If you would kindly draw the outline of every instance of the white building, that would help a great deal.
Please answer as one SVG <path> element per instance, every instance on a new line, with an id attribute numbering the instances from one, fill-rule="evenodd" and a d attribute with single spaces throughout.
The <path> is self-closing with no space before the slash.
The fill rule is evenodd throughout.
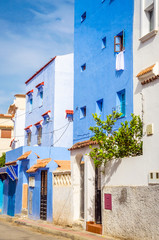
<path id="1" fill-rule="evenodd" d="M 10 144 L 11 148 L 13 149 L 17 148 L 21 146 L 24 146 L 24 136 L 25 118 L 25 112 L 26 102 L 26 98 L 25 94 L 16 94 L 15 97 L 13 104 L 10 105 L 8 111 L 8 113 L 13 115 L 12 120 L 14 124 L 14 135 Z"/>

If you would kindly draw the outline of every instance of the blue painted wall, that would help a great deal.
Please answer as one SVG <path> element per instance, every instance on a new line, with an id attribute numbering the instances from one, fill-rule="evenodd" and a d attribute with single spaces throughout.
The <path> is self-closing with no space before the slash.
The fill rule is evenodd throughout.
<path id="1" fill-rule="evenodd" d="M 26 160 L 17 161 L 18 167 L 18 180 L 16 181 L 16 185 L 14 199 L 14 206 L 12 206 L 12 209 L 8 209 L 8 205 L 11 205 L 9 194 L 9 186 L 10 180 L 7 178 L 4 182 L 4 199 L 3 210 L 4 214 L 8 213 L 11 215 L 16 214 L 20 214 L 22 210 L 22 196 L 23 184 L 25 183 L 29 184 L 29 176 L 35 176 L 35 188 L 29 187 L 28 196 L 28 208 L 29 206 L 29 199 L 30 191 L 34 192 L 33 193 L 32 204 L 32 214 L 29 214 L 29 217 L 33 219 L 40 219 L 40 202 L 41 180 L 41 170 L 47 170 L 48 174 L 47 185 L 48 188 L 47 193 L 47 221 L 53 221 L 52 202 L 53 197 L 52 172 L 57 168 L 57 164 L 53 160 L 70 160 L 70 152 L 65 148 L 55 147 L 57 148 L 49 147 L 40 147 L 36 146 L 34 147 L 24 146 L 6 153 L 6 162 L 17 160 L 17 158 L 26 152 L 31 150 L 32 152 L 28 157 L 28 159 Z M 29 174 L 25 172 L 37 162 L 37 158 L 36 154 L 40 155 L 40 159 L 51 158 L 52 160 L 46 167 L 47 168 L 40 169 L 33 174 Z M 28 211 L 29 213 L 29 208 Z"/>
<path id="2" fill-rule="evenodd" d="M 49 110 L 51 110 L 51 120 L 53 116 L 54 104 L 54 95 L 55 73 L 55 61 L 53 61 L 27 84 L 26 85 L 26 92 L 27 92 L 33 89 L 33 109 L 31 113 L 29 110 L 29 98 L 30 97 L 26 96 L 26 120 L 25 125 L 26 127 L 32 125 L 32 129 L 31 146 L 36 145 L 37 145 L 37 129 L 35 125 L 34 127 L 34 124 L 41 120 L 43 120 L 42 114 L 43 114 Z M 53 121 L 51 121 L 51 122 L 42 124 L 42 133 L 43 131 L 42 138 L 42 142 L 41 146 L 51 146 L 53 142 L 53 132 L 52 134 L 53 128 Z M 43 82 L 44 80 L 43 93 L 43 104 L 41 107 L 39 104 L 39 93 L 37 88 L 36 87 L 39 83 Z M 27 137 L 25 137 L 25 145 L 27 145 Z M 25 132 L 25 136 L 27 136 L 26 134 Z"/>
<path id="3" fill-rule="evenodd" d="M 91 114 L 96 112 L 96 101 L 103 99 L 103 110 L 102 117 L 103 117 L 112 112 L 112 108 L 117 106 L 116 105 L 117 92 L 125 89 L 126 95 L 126 113 L 125 117 L 118 120 L 116 127 L 118 127 L 121 121 L 130 120 L 130 115 L 133 111 L 133 48 L 132 44 L 133 22 L 133 11 L 134 9 L 133 0 L 124 0 L 120 1 L 116 0 L 107 0 L 103 1 L 91 0 L 75 0 L 75 22 L 74 45 L 74 122 L 74 142 L 82 141 L 90 138 L 91 134 L 89 127 L 95 125 Z M 116 72 L 116 53 L 114 53 L 114 37 L 123 30 L 125 31 L 125 51 L 124 55 L 125 59 L 125 70 Z M 80 119 L 80 108 L 86 105 L 86 117 Z M 102 39 L 106 36 L 106 48 L 102 49 Z M 81 16 L 86 10 L 86 18 L 81 24 Z M 86 62 L 86 70 L 82 72 L 80 67 Z"/>

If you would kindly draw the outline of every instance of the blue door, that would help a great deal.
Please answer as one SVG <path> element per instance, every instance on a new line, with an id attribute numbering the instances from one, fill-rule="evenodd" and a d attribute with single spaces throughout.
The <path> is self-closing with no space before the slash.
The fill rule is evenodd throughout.
<path id="1" fill-rule="evenodd" d="M 3 204 L 3 183 L 0 179 L 0 214 L 2 214 Z"/>
<path id="2" fill-rule="evenodd" d="M 11 216 L 14 216 L 15 208 L 15 195 L 16 185 L 16 181 L 11 181 L 13 180 L 9 179 L 9 183 L 8 196 L 8 205 L 7 214 Z"/>

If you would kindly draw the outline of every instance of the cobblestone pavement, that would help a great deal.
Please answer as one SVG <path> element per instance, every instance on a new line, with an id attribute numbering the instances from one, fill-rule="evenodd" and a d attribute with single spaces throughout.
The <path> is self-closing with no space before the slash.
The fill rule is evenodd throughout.
<path id="1" fill-rule="evenodd" d="M 17 226 L 12 224 L 1 222 L 0 223 L 0 240 L 66 240 L 66 239 L 67 238 L 61 237 L 55 237 L 45 233 L 40 233 L 36 232 L 29 228 L 26 228 L 22 226 Z M 67 240 L 68 240 L 70 239 L 68 237 Z"/>

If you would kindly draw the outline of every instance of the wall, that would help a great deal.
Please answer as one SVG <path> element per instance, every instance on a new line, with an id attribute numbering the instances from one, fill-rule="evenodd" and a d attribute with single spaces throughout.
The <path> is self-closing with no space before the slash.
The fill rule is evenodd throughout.
<path id="1" fill-rule="evenodd" d="M 52 62 L 37 75 L 27 84 L 26 85 L 26 92 L 27 92 L 33 89 L 34 90 L 33 95 L 33 109 L 31 113 L 29 110 L 29 99 L 27 95 L 26 98 L 26 118 L 25 127 L 32 125 L 32 133 L 31 146 L 37 145 L 37 128 L 33 125 L 43 119 L 42 114 L 43 114 L 49 110 L 51 110 L 51 118 L 49 123 L 43 123 L 42 126 L 42 142 L 41 146 L 51 146 L 53 141 L 53 132 L 52 134 L 53 128 L 53 123 L 54 115 L 53 117 L 54 105 L 54 91 L 55 71 L 55 60 Z M 43 104 L 41 107 L 39 104 L 39 99 L 38 90 L 36 87 L 39 83 L 43 82 L 44 80 L 43 95 Z M 25 145 L 27 145 L 27 139 L 25 136 Z"/>
<path id="2" fill-rule="evenodd" d="M 89 151 L 90 151 L 88 147 L 84 147 L 86 148 L 79 149 L 72 151 L 71 152 L 71 179 L 72 183 L 73 199 L 72 201 L 73 205 L 73 221 L 79 224 L 82 224 L 85 229 L 86 225 L 86 221 L 95 221 L 95 177 L 94 164 L 93 162 L 88 155 Z M 84 212 L 84 219 L 80 219 L 80 170 L 79 166 L 81 161 L 81 158 L 84 162 Z"/>
<path id="3" fill-rule="evenodd" d="M 68 55 L 58 56 L 57 57 L 55 61 L 55 81 L 54 102 L 54 130 L 61 129 L 59 130 L 54 132 L 54 139 L 53 146 L 58 147 L 64 147 L 68 148 L 72 146 L 73 142 L 73 122 L 69 122 L 67 118 L 66 117 L 66 110 L 73 110 L 73 87 L 74 83 L 73 70 L 73 61 L 74 55 L 72 54 L 66 54 Z"/>
<path id="4" fill-rule="evenodd" d="M 9 151 L 11 149 L 10 144 L 11 140 L 13 136 L 13 121 L 11 119 L 11 115 L 6 114 L 5 116 L 3 113 L 3 116 L 0 116 L 0 156 L 1 156 L 3 152 Z M 11 129 L 12 133 L 11 134 L 11 138 L 1 138 L 1 129 Z"/>
<path id="5" fill-rule="evenodd" d="M 124 0 L 121 5 L 120 1 L 95 1 L 87 0 L 88 1 L 81 0 L 83 1 L 75 1 L 75 23 L 74 46 L 74 65 L 75 63 L 74 70 L 74 113 L 74 143 L 88 139 L 92 135 L 88 130 L 90 126 L 95 125 L 91 114 L 96 112 L 96 101 L 102 99 L 104 104 L 103 106 L 102 119 L 106 115 L 111 113 L 113 107 L 116 107 L 116 95 L 118 91 L 125 89 L 126 91 L 126 117 L 118 120 L 116 127 L 118 127 L 121 121 L 128 120 L 130 119 L 130 115 L 133 111 L 133 53 L 132 49 L 133 13 L 133 0 L 130 1 Z M 124 54 L 125 62 L 125 71 L 115 71 L 116 62 L 116 55 L 114 52 L 114 37 L 123 30 L 125 30 L 125 50 Z M 86 117 L 80 119 L 80 107 L 87 106 Z M 106 36 L 106 48 L 102 49 L 102 38 Z M 86 10 L 86 19 L 81 24 L 81 16 Z M 81 72 L 81 66 L 86 62 L 86 70 Z"/>
<path id="6" fill-rule="evenodd" d="M 103 212 L 103 222 L 105 223 L 103 226 L 103 234 L 112 236 L 117 237 L 128 240 L 142 240 L 140 239 L 149 240 L 151 239 L 158 240 L 159 238 L 158 219 L 159 211 L 158 204 L 156 204 L 159 200 L 159 187 L 157 186 L 150 187 L 146 186 L 141 187 L 133 186 L 115 186 L 113 187 L 105 186 L 102 193 L 108 193 L 112 194 L 112 210 L 108 210 L 104 209 Z M 104 207 L 104 200 L 103 205 Z"/>
<path id="7" fill-rule="evenodd" d="M 43 119 L 41 115 L 51 109 L 51 115 L 50 119 L 47 123 L 43 121 L 42 126 L 42 141 L 41 146 L 69 147 L 72 145 L 73 123 L 67 120 L 65 110 L 73 110 L 73 54 L 67 54 L 69 55 L 58 56 L 46 67 L 28 83 L 26 85 L 26 92 L 27 92 L 33 89 L 33 109 L 31 113 L 29 113 L 29 99 L 27 95 L 26 112 L 26 127 L 32 124 L 32 135 L 31 146 L 37 145 L 37 128 L 33 125 Z M 44 81 L 43 94 L 43 105 L 39 107 L 39 98 L 38 91 L 34 86 Z M 27 143 L 27 138 L 25 138 L 25 146 Z"/>
<path id="8" fill-rule="evenodd" d="M 19 148 L 20 146 L 24 146 L 24 138 L 25 134 L 24 132 L 25 124 L 25 110 L 17 109 L 15 114 L 14 121 L 15 121 L 14 128 L 14 148 Z"/>
<path id="9" fill-rule="evenodd" d="M 61 172 L 63 173 L 54 173 L 53 176 L 53 220 L 54 224 L 63 225 L 72 225 L 72 193 L 71 180 L 71 176 L 70 172 L 64 173 L 66 172 Z"/>

